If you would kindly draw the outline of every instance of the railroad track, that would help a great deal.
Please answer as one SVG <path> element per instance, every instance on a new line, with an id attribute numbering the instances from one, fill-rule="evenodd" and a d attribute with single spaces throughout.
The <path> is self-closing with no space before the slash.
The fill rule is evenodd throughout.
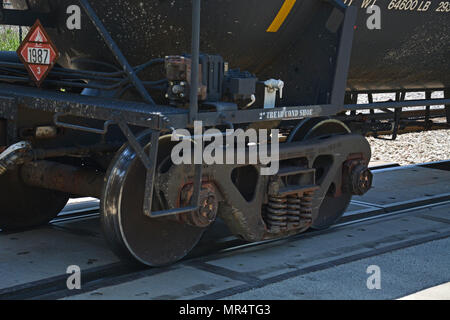
<path id="1" fill-rule="evenodd" d="M 86 200 L 68 205 L 58 217 L 54 219 L 51 223 L 55 223 L 77 219 L 82 218 L 91 217 L 95 216 L 99 214 L 99 201 L 95 199 L 91 198 L 86 198 Z M 441 168 L 444 170 L 450 170 L 450 160 L 427 163 L 405 166 L 401 166 L 397 163 L 390 163 L 382 165 L 372 166 L 371 169 L 374 172 L 378 172 L 390 170 L 400 170 L 415 167 Z"/>
<path id="2" fill-rule="evenodd" d="M 207 262 L 222 256 L 241 252 L 249 248 L 261 247 L 278 243 L 281 245 L 301 239 L 312 238 L 352 225 L 373 220 L 388 219 L 394 216 L 407 215 L 416 210 L 436 207 L 450 204 L 450 193 L 444 193 L 412 199 L 414 200 L 396 202 L 386 205 L 381 205 L 359 200 L 355 200 L 351 203 L 361 209 L 352 211 L 341 219 L 339 223 L 329 229 L 321 231 L 313 231 L 287 238 L 255 243 L 247 243 L 233 236 L 225 236 L 217 239 L 201 242 L 194 252 L 179 263 L 168 267 L 149 269 L 140 265 L 119 262 L 89 269 L 83 271 L 83 288 L 82 293 L 113 285 L 124 283 L 145 277 L 151 277 L 180 267 L 184 265 L 191 266 L 208 271 L 239 279 L 239 274 L 231 274 L 226 270 L 213 266 Z M 7 288 L 0 289 L 0 299 L 54 299 L 67 297 L 81 292 L 69 292 L 66 287 L 67 274 L 56 276 Z M 217 299 L 279 281 L 291 276 L 302 274 L 349 262 L 353 260 L 387 252 L 447 237 L 450 234 L 444 233 L 395 246 L 389 247 L 369 253 L 350 256 L 344 259 L 317 265 L 304 269 L 296 270 L 294 274 L 287 273 L 263 281 L 255 279 L 240 279 L 247 284 L 230 291 L 223 291 L 210 295 L 206 295 L 202 298 Z M 67 207 L 61 216 L 51 223 L 56 226 L 64 222 L 76 221 L 88 218 L 96 218 L 98 214 L 98 204 L 91 202 Z M 374 173 L 381 172 L 409 169 L 417 167 L 448 169 L 450 165 L 450 160 L 435 163 L 404 167 L 392 165 L 374 168 Z M 219 222 L 218 228 L 225 228 Z"/>
<path id="3" fill-rule="evenodd" d="M 99 200 L 88 198 L 86 200 L 68 205 L 57 218 L 50 222 L 52 224 L 57 224 L 61 222 L 72 221 L 79 219 L 95 217 L 99 215 Z M 395 170 L 400 170 L 417 167 L 437 168 L 443 170 L 450 170 L 450 160 L 404 166 L 401 166 L 396 163 L 392 163 L 370 167 L 373 172 L 379 172 Z M 428 197 L 417 201 L 417 203 L 432 203 L 435 199 L 433 197 Z M 352 203 L 360 203 L 364 205 L 373 206 L 373 204 L 360 202 L 353 200 Z M 405 208 L 416 203 L 412 201 L 404 204 Z M 436 199 L 436 200 L 440 200 L 440 195 Z M 393 210 L 392 209 L 384 208 L 387 210 Z M 376 210 L 371 213 L 377 212 Z"/>

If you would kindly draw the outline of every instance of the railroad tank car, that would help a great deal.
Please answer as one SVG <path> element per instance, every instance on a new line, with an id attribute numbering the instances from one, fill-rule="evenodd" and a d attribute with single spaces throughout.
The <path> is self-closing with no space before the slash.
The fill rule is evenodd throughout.
<path id="1" fill-rule="evenodd" d="M 102 228 L 111 247 L 120 257 L 131 258 L 150 266 L 159 266 L 174 262 L 186 256 L 209 227 L 220 217 L 232 233 L 248 241 L 261 241 L 329 227 L 342 216 L 354 195 L 362 195 L 371 188 L 372 175 L 368 167 L 371 156 L 370 146 L 363 135 L 389 133 L 394 137 L 401 132 L 447 128 L 450 121 L 450 54 L 450 4 L 444 1 L 398 0 L 383 1 L 357 0 L 283 0 L 149 1 L 127 0 L 110 2 L 93 0 L 10 0 L 13 9 L 2 9 L 0 23 L 33 26 L 21 48 L 29 43 L 29 37 L 38 27 L 53 43 L 60 55 L 46 78 L 35 82 L 27 72 L 34 62 L 20 48 L 17 53 L 0 53 L 0 230 L 15 230 L 46 224 L 61 211 L 70 196 L 91 196 L 100 198 Z M 279 133 L 259 137 L 253 145 L 279 145 L 277 165 L 280 169 L 270 176 L 261 173 L 275 162 L 215 164 L 178 164 L 173 161 L 173 130 L 184 129 L 183 137 L 193 149 L 206 142 L 196 140 L 204 134 L 195 130 L 195 121 L 203 121 L 204 130 L 213 128 L 226 137 L 226 129 L 277 129 Z M 395 92 L 395 101 L 373 102 L 373 93 Z M 406 100 L 408 91 L 425 91 L 426 99 Z M 357 105 L 358 94 L 368 94 L 369 104 Z M 444 99 L 431 99 L 432 91 L 445 91 Z M 253 149 L 249 143 L 237 151 L 247 156 Z M 432 118 L 447 117 L 447 124 L 434 124 Z M 427 106 L 421 111 L 403 110 L 413 106 Z M 432 111 L 430 105 L 446 105 Z M 357 114 L 362 109 L 371 113 Z"/>
<path id="2" fill-rule="evenodd" d="M 295 3 L 278 32 L 266 32 L 285 0 L 248 1 L 218 0 L 205 2 L 202 9 L 201 51 L 219 53 L 231 65 L 255 73 L 263 79 L 275 77 L 286 80 L 286 98 L 281 102 L 287 104 L 298 103 L 322 103 L 324 94 L 318 97 L 311 93 L 321 90 L 311 86 L 312 82 L 322 85 L 321 79 L 311 79 L 310 73 L 330 73 L 329 69 L 317 65 L 330 63 L 319 60 L 311 66 L 311 54 L 324 55 L 315 52 L 310 43 L 318 43 L 317 37 L 327 37 L 326 30 L 315 31 L 311 37 L 309 28 L 323 15 L 328 16 L 329 12 L 323 12 L 321 1 L 313 0 L 287 1 Z M 348 80 L 348 89 L 357 91 L 368 90 L 380 90 L 442 88 L 450 86 L 450 75 L 444 67 L 450 64 L 450 45 L 448 9 L 440 5 L 440 1 L 414 1 L 402 10 L 391 1 L 360 1 L 348 1 L 359 8 Z M 92 5 L 127 57 L 134 66 L 153 58 L 190 51 L 190 17 L 191 3 L 187 1 L 149 1 L 128 0 L 115 2 L 91 1 Z M 58 30 L 51 35 L 62 52 L 62 64 L 69 67 L 76 58 L 85 57 L 104 60 L 114 63 L 114 58 L 92 26 L 84 24 L 81 30 L 70 31 L 63 25 L 67 22 L 62 19 Z M 29 0 L 31 8 L 51 12 L 58 16 L 64 16 L 67 7 L 72 3 L 68 0 Z M 381 9 L 381 30 L 371 30 L 366 27 L 370 14 L 365 13 L 371 4 L 377 4 Z"/>

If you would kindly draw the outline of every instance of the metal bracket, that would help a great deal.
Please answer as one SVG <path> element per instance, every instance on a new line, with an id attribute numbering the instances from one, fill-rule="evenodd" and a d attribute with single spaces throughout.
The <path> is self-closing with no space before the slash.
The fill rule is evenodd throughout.
<path id="1" fill-rule="evenodd" d="M 148 154 L 146 153 L 145 148 L 141 145 L 136 137 L 127 124 L 123 121 L 119 121 L 118 124 L 131 146 L 134 150 L 146 169 L 145 189 L 144 196 L 143 212 L 147 217 L 152 218 L 168 216 L 191 212 L 197 210 L 198 210 L 202 181 L 202 165 L 195 165 L 194 191 L 190 206 L 185 207 L 152 212 L 153 199 L 154 183 L 156 173 L 157 159 L 158 154 L 160 131 L 152 131 L 150 144 Z"/>
<path id="2" fill-rule="evenodd" d="M 271 79 L 264 82 L 265 89 L 264 102 L 264 109 L 271 109 L 275 108 L 276 104 L 277 92 L 279 93 L 279 96 L 281 100 L 283 98 L 283 94 L 284 82 L 280 80 Z"/>
<path id="3" fill-rule="evenodd" d="M 429 105 L 426 106 L 425 115 L 425 130 L 430 130 L 430 120 L 431 106 Z M 425 99 L 427 100 L 431 100 L 432 98 L 432 92 L 430 91 L 426 91 L 425 94 Z"/>
<path id="4" fill-rule="evenodd" d="M 398 136 L 398 132 L 400 127 L 400 122 L 401 118 L 402 108 L 396 108 L 394 112 L 394 119 L 395 119 L 392 137 L 393 142 L 394 141 L 396 140 Z M 407 93 L 397 93 L 396 96 L 396 101 L 401 102 L 405 100 L 406 94 Z M 370 102 L 373 103 L 373 101 Z"/>
<path id="5" fill-rule="evenodd" d="M 108 131 L 110 125 L 111 126 L 115 122 L 111 120 L 109 121 L 105 121 L 104 124 L 103 129 L 99 129 L 83 126 L 72 124 L 67 123 L 59 121 L 59 117 L 61 117 L 67 115 L 67 114 L 61 112 L 59 113 L 55 113 L 53 117 L 54 122 L 56 126 L 68 129 L 70 129 L 87 132 L 101 135 L 105 135 Z"/>
<path id="6" fill-rule="evenodd" d="M 447 104 L 445 104 L 445 108 L 446 114 L 447 124 L 450 125 L 450 102 Z M 450 89 L 446 89 L 445 91 L 444 89 L 444 97 L 450 100 Z"/>
<path id="7" fill-rule="evenodd" d="M 153 218 L 176 215 L 190 212 L 198 210 L 199 208 L 200 193 L 202 184 L 202 173 L 203 165 L 195 165 L 194 186 L 194 190 L 190 205 L 185 207 L 152 212 L 153 198 L 154 184 L 156 169 L 159 140 L 159 132 L 154 131 L 151 136 L 151 141 L 149 153 L 149 160 L 152 168 L 147 168 L 144 198 L 143 212 L 148 218 Z"/>
<path id="8" fill-rule="evenodd" d="M 202 179 L 203 165 L 195 165 L 194 188 L 193 196 L 189 205 L 185 207 L 158 211 L 152 212 L 154 181 L 155 171 L 151 172 L 147 172 L 146 184 L 145 188 L 144 201 L 144 209 L 143 207 L 144 214 L 150 218 L 155 218 L 176 215 L 180 214 L 187 213 L 198 210 L 199 208 L 200 193 L 202 184 Z"/>
<path id="9" fill-rule="evenodd" d="M 201 0 L 193 0 L 192 7 L 192 27 L 191 60 L 191 81 L 190 104 L 189 119 L 192 124 L 197 119 L 198 111 L 198 84 L 199 70 L 200 48 L 200 40 L 201 18 Z"/>
<path id="10" fill-rule="evenodd" d="M 127 139 L 129 143 L 136 153 L 142 162 L 147 171 L 154 171 L 157 162 L 153 162 L 151 157 L 147 156 L 144 149 L 140 144 L 138 140 L 134 134 L 129 127 L 127 123 L 123 121 L 118 122 L 119 127 Z M 153 131 L 152 138 L 155 135 L 159 137 L 159 131 Z M 151 151 L 154 148 L 150 148 Z"/>
<path id="11" fill-rule="evenodd" d="M 345 7 L 345 16 L 342 28 L 337 58 L 336 69 L 334 78 L 330 104 L 335 105 L 342 106 L 344 102 L 347 85 L 348 74 L 350 66 L 351 53 L 353 48 L 354 28 L 356 22 L 358 10 L 355 6 Z M 340 3 L 342 1 L 331 1 Z"/>

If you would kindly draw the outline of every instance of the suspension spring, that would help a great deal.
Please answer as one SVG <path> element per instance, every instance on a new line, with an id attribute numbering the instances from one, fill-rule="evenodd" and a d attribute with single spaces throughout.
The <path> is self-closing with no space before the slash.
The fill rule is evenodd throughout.
<path id="1" fill-rule="evenodd" d="M 301 198 L 297 195 L 291 195 L 287 198 L 288 204 L 288 225 L 290 229 L 297 228 L 300 226 L 301 219 L 300 215 L 301 209 Z"/>
<path id="2" fill-rule="evenodd" d="M 269 198 L 269 202 L 266 208 L 266 222 L 268 223 L 269 227 L 272 231 L 280 231 L 288 229 L 288 203 L 287 198 L 283 197 L 277 197 L 271 196 Z"/>
<path id="3" fill-rule="evenodd" d="M 269 201 L 265 209 L 264 217 L 270 231 L 273 232 L 279 232 L 301 228 L 312 223 L 312 219 L 314 191 L 307 191 L 302 194 L 291 195 L 283 197 L 269 196 Z"/>
<path id="4" fill-rule="evenodd" d="M 300 215 L 301 219 L 307 221 L 312 222 L 313 203 L 314 195 L 315 191 L 308 191 L 303 194 L 303 195 L 301 203 L 301 210 Z"/>

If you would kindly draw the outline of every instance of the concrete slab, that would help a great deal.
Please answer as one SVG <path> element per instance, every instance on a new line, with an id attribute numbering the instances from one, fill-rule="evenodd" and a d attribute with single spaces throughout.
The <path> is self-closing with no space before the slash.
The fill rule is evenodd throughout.
<path id="1" fill-rule="evenodd" d="M 435 209 L 440 208 L 446 208 L 448 204 L 444 204 L 437 206 L 434 208 L 428 208 L 422 211 L 422 214 L 420 215 L 419 216 L 425 219 L 429 219 L 439 221 L 443 223 L 447 223 L 450 224 L 450 209 L 447 214 L 447 215 L 441 213 L 441 211 Z"/>
<path id="2" fill-rule="evenodd" d="M 411 168 L 396 170 L 382 170 L 375 172 L 374 176 L 373 187 L 367 194 L 361 197 L 354 197 L 353 200 L 369 204 L 383 206 L 391 205 L 400 202 L 413 200 L 417 198 L 425 198 L 443 194 L 450 194 L 450 171 L 446 171 L 420 167 L 411 167 Z"/>
<path id="3" fill-rule="evenodd" d="M 114 299 L 127 300 L 131 299 L 136 300 L 162 300 L 193 299 L 220 290 L 224 290 L 244 283 L 233 280 L 190 267 L 184 266 L 178 269 L 118 285 L 107 287 L 90 292 L 66 298 L 72 300 L 84 300 L 88 299 L 105 300 Z"/>
<path id="4" fill-rule="evenodd" d="M 400 300 L 450 300 L 450 282 L 447 282 L 447 283 L 424 290 L 418 292 L 399 299 Z"/>
<path id="5" fill-rule="evenodd" d="M 109 249 L 103 237 L 95 237 L 88 234 L 78 234 L 66 231 L 49 226 L 31 231 L 15 234 L 0 234 L 0 289 L 6 288 L 65 274 L 68 266 L 73 265 L 78 265 L 83 270 L 108 265 L 119 261 Z"/>
<path id="6" fill-rule="evenodd" d="M 307 237 L 289 242 L 281 241 L 242 250 L 221 254 L 221 258 L 203 259 L 177 264 L 176 269 L 120 284 L 114 285 L 73 296 L 66 299 L 199 299 L 220 296 L 236 299 L 394 299 L 449 280 L 450 255 L 445 255 L 450 244 L 449 238 L 409 246 L 405 245 L 415 241 L 441 234 L 450 234 L 450 225 L 436 220 L 428 220 L 420 217 L 429 209 L 421 209 L 406 215 L 368 221 L 352 226 L 347 226 L 316 235 L 312 238 Z M 379 266 L 381 271 L 381 290 L 371 290 L 367 288 L 367 268 L 372 265 Z M 446 217 L 450 210 L 450 205 L 433 208 L 433 216 L 440 218 Z M 334 261 L 343 260 L 360 254 L 362 258 L 350 260 L 335 267 Z M 369 258 L 364 258 L 364 253 L 380 251 Z M 295 275 L 296 271 L 307 270 L 311 269 L 303 275 Z M 399 245 L 400 250 L 384 250 Z M 242 293 L 234 294 L 240 288 L 245 288 Z M 323 269 L 315 267 L 319 265 L 326 265 Z M 250 290 L 254 284 L 257 289 Z M 282 277 L 294 273 L 294 276 Z"/>
<path id="7" fill-rule="evenodd" d="M 294 270 L 306 267 L 350 254 L 356 254 L 406 241 L 410 241 L 418 238 L 432 235 L 450 230 L 450 225 L 434 220 L 425 220 L 416 216 L 430 211 L 427 209 L 417 211 L 406 216 L 391 217 L 380 220 L 368 221 L 362 224 L 354 225 L 333 229 L 325 233 L 310 238 L 307 234 L 295 240 L 280 241 L 260 246 L 247 248 L 236 254 L 232 252 L 224 255 L 219 258 L 208 261 L 211 265 L 228 269 L 237 272 L 265 279 Z M 435 215 L 441 217 L 447 217 L 450 211 L 450 204 L 439 209 L 435 209 Z"/>
<path id="8" fill-rule="evenodd" d="M 450 280 L 449 268 L 450 264 L 450 255 L 445 255 L 450 245 L 450 239 L 448 238 L 392 252 L 342 265 L 332 268 L 295 277 L 260 288 L 229 296 L 225 299 L 253 299 L 257 300 L 274 299 L 299 300 L 328 300 L 341 299 L 348 300 L 385 299 L 396 299 L 417 291 L 444 283 Z M 450 299 L 450 288 L 448 284 L 443 286 L 407 297 L 407 299 Z M 378 266 L 380 271 L 380 289 L 368 289 L 367 284 L 368 279 L 373 273 L 367 274 L 368 266 Z"/>

